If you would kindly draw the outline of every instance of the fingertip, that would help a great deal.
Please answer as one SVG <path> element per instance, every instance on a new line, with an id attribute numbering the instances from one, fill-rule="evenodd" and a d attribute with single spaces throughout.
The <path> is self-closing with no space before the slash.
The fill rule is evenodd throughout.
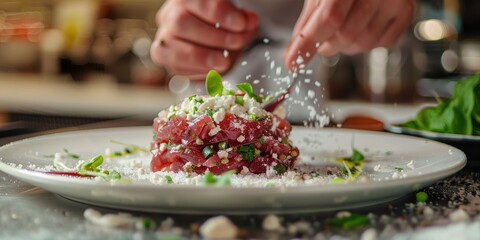
<path id="1" fill-rule="evenodd" d="M 246 18 L 246 30 L 249 31 L 253 31 L 257 29 L 259 24 L 259 19 L 258 15 L 254 12 L 247 10 L 243 10 L 244 14 Z"/>

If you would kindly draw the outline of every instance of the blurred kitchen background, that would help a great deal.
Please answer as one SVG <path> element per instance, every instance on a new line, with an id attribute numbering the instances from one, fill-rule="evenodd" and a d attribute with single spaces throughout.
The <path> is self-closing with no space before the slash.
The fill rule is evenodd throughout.
<path id="1" fill-rule="evenodd" d="M 183 98 L 174 92 L 183 86 L 175 86 L 165 69 L 152 63 L 149 54 L 150 45 L 156 30 L 154 18 L 163 0 L 1 0 L 0 8 L 0 137 L 25 132 L 45 130 L 124 118 L 136 118 L 149 123 L 159 110 Z M 327 95 L 332 101 L 410 104 L 432 100 L 436 97 L 449 97 L 455 81 L 470 73 L 480 71 L 480 0 L 423 0 L 418 3 L 417 15 L 410 29 L 394 49 L 376 49 L 367 54 L 351 57 L 341 56 L 322 60 L 322 67 L 329 71 L 325 78 Z"/>

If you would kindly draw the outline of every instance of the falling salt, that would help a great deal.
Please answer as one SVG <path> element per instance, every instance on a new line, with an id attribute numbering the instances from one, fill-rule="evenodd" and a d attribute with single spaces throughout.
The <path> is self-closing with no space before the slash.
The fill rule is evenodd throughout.
<path id="1" fill-rule="evenodd" d="M 307 94 L 309 98 L 313 99 L 315 96 L 315 92 L 312 90 L 308 90 Z"/>
<path id="2" fill-rule="evenodd" d="M 272 60 L 270 64 L 270 69 L 274 69 L 275 67 L 275 61 Z"/>
<path id="3" fill-rule="evenodd" d="M 251 78 L 251 74 L 250 74 L 246 76 L 246 80 L 249 80 Z"/>
<path id="4" fill-rule="evenodd" d="M 311 69 L 307 69 L 306 72 L 307 75 L 311 75 L 313 71 Z"/>
<path id="5" fill-rule="evenodd" d="M 220 23 L 218 22 L 215 23 L 215 28 L 218 28 L 216 29 L 220 28 Z"/>
<path id="6" fill-rule="evenodd" d="M 257 79 L 256 78 L 253 82 L 254 85 L 261 83 L 259 82 L 261 81 Z"/>
<path id="7" fill-rule="evenodd" d="M 268 38 L 264 38 L 263 41 L 265 44 L 268 44 L 270 40 Z"/>
<path id="8" fill-rule="evenodd" d="M 318 41 L 315 45 L 315 48 L 319 48 L 320 47 L 320 43 Z"/>
<path id="9" fill-rule="evenodd" d="M 310 83 L 312 81 L 308 78 L 307 78 L 303 81 L 306 83 Z"/>
<path id="10" fill-rule="evenodd" d="M 304 61 L 303 57 L 299 55 L 296 60 L 295 62 L 298 64 L 300 64 L 304 62 Z"/>
<path id="11" fill-rule="evenodd" d="M 228 50 L 225 50 L 223 51 L 223 55 L 226 59 L 229 55 L 229 51 Z"/>
<path id="12" fill-rule="evenodd" d="M 281 67 L 277 67 L 276 70 L 276 75 L 281 75 Z"/>
<path id="13" fill-rule="evenodd" d="M 248 62 L 246 61 L 242 61 L 241 64 L 241 66 L 243 66 L 247 65 Z"/>
<path id="14" fill-rule="evenodd" d="M 299 72 L 299 74 L 305 74 L 305 69 L 300 69 Z"/>
<path id="15" fill-rule="evenodd" d="M 315 86 L 320 87 L 321 85 L 319 81 L 315 81 L 314 85 L 315 83 Z"/>

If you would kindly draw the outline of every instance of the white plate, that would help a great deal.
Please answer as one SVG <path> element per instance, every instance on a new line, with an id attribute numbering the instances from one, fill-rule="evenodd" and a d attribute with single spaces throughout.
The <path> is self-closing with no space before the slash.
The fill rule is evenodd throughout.
<path id="1" fill-rule="evenodd" d="M 106 147 L 110 146 L 109 140 L 113 139 L 147 147 L 152 136 L 151 127 L 131 127 L 68 132 L 37 137 L 16 142 L 0 147 L 0 170 L 28 183 L 35 185 L 68 198 L 89 204 L 114 208 L 155 212 L 226 213 L 292 212 L 334 210 L 372 205 L 393 200 L 429 185 L 458 171 L 467 163 L 463 152 L 446 144 L 424 139 L 385 133 L 337 129 L 294 128 L 291 138 L 300 149 L 302 156 L 312 156 L 319 161 L 327 155 L 336 152 L 350 152 L 353 135 L 356 148 L 365 152 L 367 160 L 364 167 L 364 175 L 372 180 L 365 182 L 357 182 L 345 184 L 309 185 L 263 188 L 245 187 L 241 188 L 225 187 L 209 187 L 169 185 L 159 185 L 144 183 L 134 183 L 130 185 L 112 185 L 108 183 L 76 178 L 38 173 L 26 169 L 31 164 L 38 166 L 52 165 L 52 160 L 40 156 L 53 153 L 65 148 L 83 155 L 95 155 L 104 152 Z M 395 172 L 395 166 L 405 169 L 400 173 Z"/>
<path id="2" fill-rule="evenodd" d="M 396 125 L 385 125 L 385 130 L 394 133 L 405 134 L 409 135 L 422 137 L 427 138 L 434 140 L 448 143 L 453 142 L 463 142 L 463 143 L 467 142 L 480 143 L 480 136 L 470 135 L 453 134 L 433 132 L 429 131 L 419 130 L 401 127 Z"/>

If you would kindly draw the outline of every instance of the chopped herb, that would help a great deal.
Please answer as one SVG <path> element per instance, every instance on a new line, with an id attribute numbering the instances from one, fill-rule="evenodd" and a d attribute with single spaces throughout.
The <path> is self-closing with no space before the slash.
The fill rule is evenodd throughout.
<path id="1" fill-rule="evenodd" d="M 187 100 L 192 101 L 195 97 L 196 99 L 196 95 L 193 95 L 187 98 L 189 99 Z"/>
<path id="2" fill-rule="evenodd" d="M 209 116 L 212 120 L 213 118 L 213 114 L 212 110 L 208 109 L 206 111 L 207 116 Z"/>
<path id="3" fill-rule="evenodd" d="M 428 199 L 428 195 L 424 192 L 420 191 L 422 192 L 417 192 L 416 195 L 416 200 L 418 203 L 422 202 L 422 203 L 427 201 Z"/>
<path id="4" fill-rule="evenodd" d="M 66 149 L 64 149 L 64 151 L 67 157 L 75 159 L 79 159 L 80 157 L 79 155 L 71 153 Z"/>
<path id="5" fill-rule="evenodd" d="M 217 166 L 221 165 L 219 164 L 221 163 L 217 161 L 215 164 Z"/>
<path id="6" fill-rule="evenodd" d="M 278 164 L 273 167 L 273 169 L 278 173 L 276 174 L 280 175 L 284 174 L 287 170 L 287 168 L 282 164 Z"/>
<path id="7" fill-rule="evenodd" d="M 336 177 L 330 181 L 330 183 L 335 184 L 345 183 L 346 180 L 342 178 L 338 177 Z"/>
<path id="8" fill-rule="evenodd" d="M 232 174 L 233 174 L 237 171 L 233 170 L 230 170 L 221 174 L 220 176 L 216 176 L 212 173 L 210 172 L 206 172 L 203 178 L 203 182 L 205 185 L 212 186 L 230 186 L 231 184 L 230 178 Z"/>
<path id="9" fill-rule="evenodd" d="M 288 138 L 286 137 L 284 138 L 282 138 L 281 143 L 286 144 L 290 143 L 288 142 Z"/>
<path id="10" fill-rule="evenodd" d="M 352 150 L 353 150 L 352 156 L 349 158 L 352 162 L 356 164 L 357 163 L 358 163 L 363 160 L 364 160 L 364 155 L 357 150 L 358 149 L 353 148 Z"/>
<path id="11" fill-rule="evenodd" d="M 266 141 L 262 138 L 259 138 L 259 143 L 263 145 L 265 142 Z"/>
<path id="12" fill-rule="evenodd" d="M 188 148 L 186 148 L 184 151 L 184 153 L 188 154 L 192 151 Z"/>
<path id="13" fill-rule="evenodd" d="M 253 121 L 257 120 L 257 118 L 256 114 L 250 114 L 249 116 L 248 114 L 248 119 Z"/>
<path id="14" fill-rule="evenodd" d="M 198 108 L 199 107 L 195 106 L 194 105 L 192 113 L 195 114 L 197 113 L 198 109 Z"/>
<path id="15" fill-rule="evenodd" d="M 206 185 L 214 185 L 217 181 L 217 180 L 214 174 L 210 172 L 206 172 L 203 178 L 203 183 Z"/>
<path id="16" fill-rule="evenodd" d="M 144 218 L 142 221 L 142 225 L 143 229 L 147 230 L 154 229 L 155 227 L 155 223 L 152 219 L 148 218 Z"/>
<path id="17" fill-rule="evenodd" d="M 366 225 L 369 221 L 369 219 L 366 215 L 356 214 L 351 214 L 350 216 L 346 217 L 338 217 L 330 221 L 330 225 L 336 228 L 342 229 L 349 230 L 362 227 Z"/>
<path id="18" fill-rule="evenodd" d="M 317 172 L 312 172 L 309 174 L 313 177 L 318 177 L 321 175 Z"/>
<path id="19" fill-rule="evenodd" d="M 244 100 L 242 96 L 236 96 L 235 101 L 235 103 L 239 105 L 244 106 Z"/>
<path id="20" fill-rule="evenodd" d="M 237 88 L 241 91 L 248 95 L 250 98 L 254 98 L 257 102 L 262 103 L 262 98 L 257 95 L 253 92 L 253 88 L 251 84 L 249 83 L 239 83 L 241 84 L 237 84 Z"/>
<path id="21" fill-rule="evenodd" d="M 136 145 L 130 144 L 125 143 L 114 140 L 110 140 L 111 143 L 118 144 L 126 147 L 121 151 L 116 151 L 113 153 L 107 156 L 105 156 L 111 158 L 124 156 L 132 154 L 136 154 L 141 152 L 146 153 L 150 152 L 149 151 L 147 148 L 143 148 Z"/>
<path id="22" fill-rule="evenodd" d="M 171 176 L 167 175 L 166 177 L 165 175 L 165 179 L 168 184 L 172 184 L 173 182 L 173 180 Z"/>
<path id="23" fill-rule="evenodd" d="M 218 145 L 218 146 L 220 150 L 224 150 L 229 148 L 229 144 L 226 142 L 220 142 Z"/>
<path id="24" fill-rule="evenodd" d="M 254 145 L 250 144 L 251 145 L 244 145 L 240 147 L 239 147 L 237 151 L 242 155 L 243 160 L 247 161 L 248 162 L 252 162 L 254 158 L 255 154 L 255 149 Z"/>
<path id="25" fill-rule="evenodd" d="M 399 167 L 394 167 L 394 169 L 398 172 L 402 172 L 403 170 L 403 168 Z"/>
<path id="26" fill-rule="evenodd" d="M 97 168 L 102 164 L 104 159 L 102 155 L 99 155 L 94 157 L 87 162 L 85 163 L 81 166 L 81 170 L 92 171 L 97 171 Z"/>
<path id="27" fill-rule="evenodd" d="M 206 88 L 208 94 L 213 97 L 217 96 L 221 96 L 223 93 L 224 87 L 222 82 L 222 78 L 218 72 L 214 70 L 210 70 L 207 75 L 206 78 L 205 84 Z"/>
<path id="28" fill-rule="evenodd" d="M 212 155 L 213 157 L 214 152 L 212 148 L 209 146 L 205 146 L 202 151 L 202 153 L 205 159 L 207 159 L 211 157 Z"/>

